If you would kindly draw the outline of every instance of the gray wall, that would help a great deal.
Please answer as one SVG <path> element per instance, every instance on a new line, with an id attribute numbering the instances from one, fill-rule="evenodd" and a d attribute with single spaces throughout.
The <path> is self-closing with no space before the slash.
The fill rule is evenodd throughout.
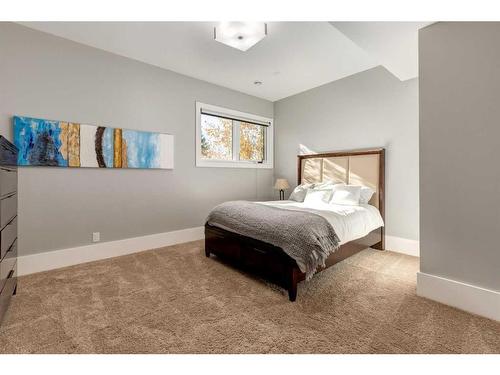
<path id="1" fill-rule="evenodd" d="M 275 132 L 277 142 L 275 148 L 275 177 L 286 177 L 291 183 L 296 184 L 296 156 L 302 146 L 315 152 L 383 146 L 387 149 L 386 172 L 386 226 L 388 235 L 417 240 L 419 236 L 418 167 L 418 83 L 416 79 L 404 82 L 400 81 L 382 67 L 378 67 L 279 101 L 275 103 Z"/>
<path id="2" fill-rule="evenodd" d="M 270 199 L 273 174 L 273 170 L 195 168 L 195 100 L 270 117 L 273 115 L 273 103 L 194 79 L 9 23 L 0 23 L 0 133 L 11 140 L 11 116 L 15 114 L 91 124 L 170 133 L 175 135 L 175 167 L 174 171 L 158 170 L 119 170 L 44 168 L 22 168 L 19 173 L 19 230 L 21 255 L 77 246 L 91 243 L 92 231 L 101 231 L 101 241 L 106 241 L 175 230 L 203 225 L 205 217 L 211 207 L 220 202 L 231 199 Z"/>
<path id="3" fill-rule="evenodd" d="M 500 290 L 500 247 L 499 243 L 500 221 L 500 23 L 438 23 L 421 30 L 419 36 L 420 84 L 420 161 L 421 271 L 494 290 Z"/>

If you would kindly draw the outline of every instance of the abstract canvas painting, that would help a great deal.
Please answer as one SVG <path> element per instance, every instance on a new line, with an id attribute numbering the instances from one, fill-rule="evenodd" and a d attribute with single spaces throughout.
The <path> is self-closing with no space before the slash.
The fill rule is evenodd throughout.
<path id="1" fill-rule="evenodd" d="M 108 168 L 146 168 L 173 169 L 173 136 L 168 134 L 121 129 L 67 122 L 15 116 L 13 120 L 14 126 L 14 143 L 19 148 L 18 159 L 18 165 L 27 166 L 91 167 Z"/>

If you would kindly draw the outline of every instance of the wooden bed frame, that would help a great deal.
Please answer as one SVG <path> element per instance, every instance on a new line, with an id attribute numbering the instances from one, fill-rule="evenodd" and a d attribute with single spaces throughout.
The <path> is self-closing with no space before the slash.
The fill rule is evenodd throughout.
<path id="1" fill-rule="evenodd" d="M 205 253 L 207 257 L 213 254 L 236 265 L 241 268 L 256 274 L 288 290 L 290 301 L 295 301 L 297 294 L 297 285 L 300 281 L 305 280 L 305 273 L 301 272 L 295 261 L 280 248 L 267 243 L 206 224 L 205 229 Z M 372 157 L 376 155 L 378 171 L 367 171 L 373 181 L 373 172 L 377 177 L 377 181 L 374 187 L 377 192 L 369 203 L 378 207 L 383 219 L 385 219 L 385 202 L 384 198 L 385 180 L 385 150 L 381 148 L 364 150 L 333 152 L 305 155 L 298 155 L 298 184 L 315 181 L 322 181 L 324 177 L 323 164 L 327 161 L 330 165 L 335 164 L 330 173 L 329 180 L 342 181 L 348 183 L 350 179 L 362 180 L 363 176 L 353 173 L 350 168 L 350 164 L 354 164 L 355 157 Z M 385 245 L 384 240 L 384 226 L 371 232 L 366 236 L 344 244 L 326 259 L 326 267 L 317 270 L 319 272 L 369 247 L 383 250 Z M 309 168 L 308 163 L 320 167 Z M 340 177 L 334 174 L 340 173 Z"/>

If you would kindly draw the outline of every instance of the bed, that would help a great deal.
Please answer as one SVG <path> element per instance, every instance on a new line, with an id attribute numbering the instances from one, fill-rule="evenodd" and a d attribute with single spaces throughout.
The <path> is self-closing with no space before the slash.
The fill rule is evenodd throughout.
<path id="1" fill-rule="evenodd" d="M 317 273 L 369 247 L 384 251 L 384 236 L 385 202 L 384 198 L 385 176 L 385 150 L 381 148 L 360 150 L 321 153 L 297 156 L 297 184 L 318 183 L 328 181 L 353 185 L 361 185 L 371 187 L 375 192 L 368 204 L 356 206 L 342 206 L 317 204 L 313 205 L 288 200 L 284 201 L 260 202 L 260 204 L 270 206 L 281 210 L 304 211 L 313 213 L 326 219 L 334 229 L 340 241 L 340 247 L 328 256 L 323 266 L 317 268 Z M 297 299 L 297 284 L 306 279 L 306 275 L 299 267 L 296 261 L 281 248 L 255 238 L 239 234 L 230 228 L 216 226 L 206 223 L 205 228 L 205 254 L 208 258 L 213 254 L 247 271 L 255 274 L 286 289 L 291 302 Z"/>

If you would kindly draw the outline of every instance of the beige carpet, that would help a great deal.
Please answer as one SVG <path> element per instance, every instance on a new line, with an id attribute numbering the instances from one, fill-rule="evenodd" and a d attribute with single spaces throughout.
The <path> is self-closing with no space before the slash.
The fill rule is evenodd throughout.
<path id="1" fill-rule="evenodd" d="M 368 249 L 318 275 L 310 283 L 300 283 L 297 302 L 291 304 L 283 291 L 242 273 L 212 258 L 204 257 L 202 241 L 185 244 L 23 277 L 19 282 L 18 292 L 0 329 L 0 352 L 13 353 L 500 353 L 500 324 L 415 296 L 415 282 L 419 259 L 399 254 Z"/>

